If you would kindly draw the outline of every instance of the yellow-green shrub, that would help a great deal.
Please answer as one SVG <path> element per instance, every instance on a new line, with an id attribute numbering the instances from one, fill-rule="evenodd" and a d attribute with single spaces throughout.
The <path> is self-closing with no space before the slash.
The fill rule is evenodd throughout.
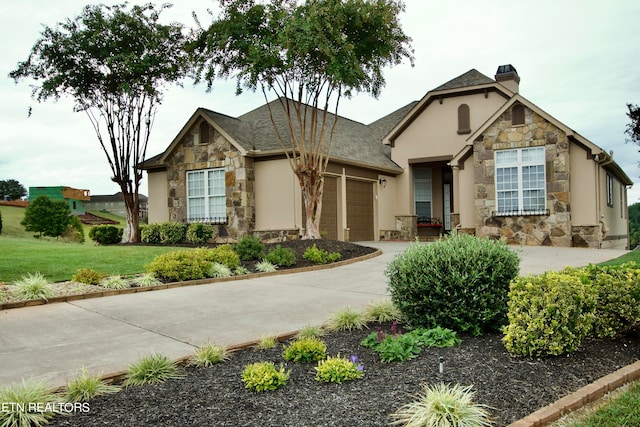
<path id="1" fill-rule="evenodd" d="M 284 349 L 283 354 L 283 358 L 288 361 L 301 362 L 314 362 L 325 358 L 327 348 L 325 343 L 321 339 L 311 337 L 309 338 L 302 338 L 293 342 Z"/>
<path id="2" fill-rule="evenodd" d="M 509 324 L 504 328 L 503 342 L 508 351 L 516 355 L 529 356 L 538 356 L 557 355 L 575 351 L 590 331 L 594 320 L 594 312 L 597 301 L 597 297 L 588 279 L 575 272 L 549 272 L 538 276 L 519 277 L 512 281 L 509 294 L 508 315 Z"/>
<path id="3" fill-rule="evenodd" d="M 212 249 L 208 249 L 207 255 L 207 259 L 211 262 L 215 262 L 223 264 L 231 269 L 233 269 L 240 266 L 240 259 L 237 253 L 233 249 L 232 245 L 224 244 L 216 247 Z"/>
<path id="4" fill-rule="evenodd" d="M 592 334 L 598 338 L 612 338 L 632 328 L 640 323 L 640 270 L 634 262 L 613 267 L 591 265 L 581 270 L 587 275 L 593 284 L 598 300 L 595 312 L 595 318 Z"/>
<path id="5" fill-rule="evenodd" d="M 146 272 L 152 273 L 158 278 L 170 281 L 181 281 L 208 278 L 213 276 L 212 265 L 213 262 L 223 264 L 230 268 L 234 268 L 240 265 L 239 257 L 233 251 L 230 245 L 223 245 L 213 249 L 199 248 L 190 250 L 186 249 L 169 252 L 155 257 L 152 262 L 145 266 Z"/>

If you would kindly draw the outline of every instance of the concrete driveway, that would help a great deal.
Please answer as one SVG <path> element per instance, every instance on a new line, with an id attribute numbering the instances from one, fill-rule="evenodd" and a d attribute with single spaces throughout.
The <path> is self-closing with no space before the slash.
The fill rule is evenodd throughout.
<path id="1" fill-rule="evenodd" d="M 332 313 L 346 306 L 357 308 L 386 297 L 386 279 L 383 273 L 388 262 L 407 247 L 407 242 L 364 242 L 363 244 L 380 248 L 384 253 L 377 257 L 345 266 L 311 272 L 287 274 L 180 288 L 0 311 L 0 386 L 30 378 L 45 380 L 53 387 L 63 385 L 84 366 L 91 372 L 104 374 L 122 371 L 143 356 L 155 352 L 178 358 L 190 355 L 196 348 L 209 341 L 224 345 L 234 345 L 255 340 L 265 335 L 281 334 L 324 323 Z M 521 259 L 521 274 L 531 274 L 600 262 L 620 256 L 627 251 L 562 248 L 512 247 Z"/>

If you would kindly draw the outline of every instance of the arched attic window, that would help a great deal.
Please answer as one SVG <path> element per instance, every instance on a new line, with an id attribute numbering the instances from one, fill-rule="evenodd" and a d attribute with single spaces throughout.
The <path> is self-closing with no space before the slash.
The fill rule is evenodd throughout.
<path id="1" fill-rule="evenodd" d="M 524 106 L 521 104 L 517 104 L 512 107 L 512 125 L 524 125 L 525 123 L 525 115 Z"/>
<path id="2" fill-rule="evenodd" d="M 471 133 L 470 124 L 470 110 L 468 104 L 461 104 L 458 108 L 458 127 L 457 134 L 467 134 Z"/>

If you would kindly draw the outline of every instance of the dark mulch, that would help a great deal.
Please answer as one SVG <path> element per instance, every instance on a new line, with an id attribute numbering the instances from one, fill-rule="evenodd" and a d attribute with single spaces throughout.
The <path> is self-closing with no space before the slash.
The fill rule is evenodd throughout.
<path id="1" fill-rule="evenodd" d="M 91 400 L 89 413 L 55 419 L 53 425 L 64 426 L 325 426 L 384 426 L 390 424 L 390 415 L 402 405 L 413 400 L 412 396 L 420 392 L 424 383 L 432 384 L 443 382 L 452 384 L 473 385 L 478 402 L 491 406 L 497 425 L 506 425 L 588 384 L 601 377 L 635 361 L 640 357 L 640 337 L 638 332 L 612 341 L 589 341 L 577 352 L 567 356 L 539 359 L 510 357 L 501 343 L 501 334 L 491 334 L 480 337 L 463 336 L 462 344 L 452 348 L 424 350 L 418 358 L 407 362 L 383 364 L 372 350 L 360 346 L 359 341 L 371 331 L 336 332 L 325 337 L 329 354 L 358 355 L 365 368 L 364 378 L 339 385 L 315 382 L 314 364 L 284 364 L 292 373 L 286 386 L 276 391 L 257 393 L 244 389 L 239 375 L 246 364 L 258 361 L 272 361 L 277 364 L 283 363 L 281 347 L 271 350 L 246 349 L 235 353 L 229 361 L 207 369 L 186 368 L 184 378 L 158 385 L 129 388 L 117 394 Z M 439 357 L 445 357 L 444 374 L 439 374 Z"/>

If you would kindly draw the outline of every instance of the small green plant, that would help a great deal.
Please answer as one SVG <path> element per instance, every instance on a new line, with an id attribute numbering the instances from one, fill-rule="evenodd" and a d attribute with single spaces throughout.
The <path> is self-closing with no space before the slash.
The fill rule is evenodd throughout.
<path id="1" fill-rule="evenodd" d="M 446 328 L 438 327 L 430 329 L 419 328 L 409 333 L 417 338 L 419 345 L 426 347 L 451 347 L 459 344 L 463 341 L 458 337 L 456 332 Z"/>
<path id="2" fill-rule="evenodd" d="M 158 354 L 153 354 L 142 358 L 137 362 L 129 366 L 124 383 L 125 386 L 131 386 L 148 384 L 161 383 L 173 378 L 179 378 L 182 376 L 179 371 L 177 364 L 164 355 Z"/>
<path id="3" fill-rule="evenodd" d="M 223 362 L 229 359 L 229 353 L 227 349 L 221 346 L 211 343 L 206 343 L 195 351 L 190 360 L 189 364 L 198 367 L 210 367 L 215 364 Z"/>
<path id="4" fill-rule="evenodd" d="M 186 236 L 187 241 L 198 244 L 206 243 L 210 239 L 212 238 L 215 230 L 213 226 L 209 224 L 199 223 L 190 223 L 187 229 Z"/>
<path id="5" fill-rule="evenodd" d="M 46 403 L 62 403 L 62 397 L 52 392 L 44 382 L 36 381 L 27 381 L 23 380 L 21 384 L 13 384 L 6 387 L 0 388 L 0 403 L 12 403 L 6 407 L 4 405 L 0 413 L 0 426 L 6 427 L 37 426 L 43 426 L 60 411 L 47 410 Z M 44 411 L 38 410 L 44 406 Z"/>
<path id="6" fill-rule="evenodd" d="M 53 290 L 45 277 L 41 273 L 37 272 L 33 275 L 29 273 L 21 278 L 21 279 L 15 282 L 15 287 L 13 290 L 13 294 L 17 299 L 22 300 L 42 299 L 46 300 L 53 295 Z"/>
<path id="7" fill-rule="evenodd" d="M 238 243 L 233 246 L 234 251 L 238 254 L 240 260 L 247 261 L 255 260 L 260 259 L 264 257 L 264 244 L 261 243 L 257 237 L 247 236 L 243 236 Z"/>
<path id="8" fill-rule="evenodd" d="M 228 244 L 224 244 L 216 247 L 212 249 L 198 249 L 198 251 L 203 251 L 205 255 L 207 260 L 211 262 L 217 262 L 223 264 L 231 269 L 235 268 L 241 265 L 239 255 L 234 251 L 232 246 Z"/>
<path id="9" fill-rule="evenodd" d="M 94 226 L 89 230 L 89 236 L 96 244 L 103 245 L 109 245 L 116 244 L 121 242 L 123 233 L 123 229 L 112 225 L 100 225 Z"/>
<path id="10" fill-rule="evenodd" d="M 255 264 L 255 268 L 258 272 L 269 273 L 274 272 L 277 270 L 277 266 L 276 266 L 268 261 L 264 260 Z"/>
<path id="11" fill-rule="evenodd" d="M 396 321 L 400 320 L 402 315 L 399 309 L 389 300 L 382 300 L 377 302 L 373 302 L 366 306 L 364 312 L 365 317 L 370 321 L 381 323 L 383 322 Z"/>
<path id="12" fill-rule="evenodd" d="M 153 273 L 156 277 L 170 281 L 180 281 L 200 279 L 206 278 L 210 272 L 211 264 L 210 255 L 207 249 L 196 249 L 192 250 L 184 249 L 165 253 L 155 257 L 152 262 L 145 266 L 146 272 Z"/>
<path id="13" fill-rule="evenodd" d="M 296 339 L 311 338 L 319 338 L 325 335 L 325 332 L 323 328 L 319 326 L 306 326 L 295 335 Z"/>
<path id="14" fill-rule="evenodd" d="M 378 353 L 381 361 L 385 363 L 405 361 L 417 357 L 421 351 L 421 345 L 415 335 L 409 333 L 404 335 L 397 327 L 396 323 L 394 322 L 391 333 L 388 335 L 379 327 L 377 332 L 371 333 L 361 341 L 361 345 L 371 348 Z"/>
<path id="15" fill-rule="evenodd" d="M 311 247 L 307 248 L 303 254 L 303 258 L 308 260 L 317 264 L 325 264 L 339 260 L 341 258 L 341 254 L 337 252 L 329 253 L 322 249 L 317 248 L 316 244 L 313 244 Z"/>
<path id="16" fill-rule="evenodd" d="M 256 348 L 261 350 L 265 350 L 274 348 L 277 344 L 278 341 L 276 336 L 267 335 L 260 338 L 256 344 Z"/>
<path id="17" fill-rule="evenodd" d="M 223 264 L 217 262 L 213 262 L 211 265 L 211 269 L 209 275 L 210 277 L 215 278 L 224 278 L 232 276 L 232 272 L 230 268 Z"/>
<path id="18" fill-rule="evenodd" d="M 323 341 L 317 338 L 301 338 L 303 339 L 298 339 L 286 346 L 283 352 L 283 357 L 286 361 L 301 362 L 315 362 L 326 357 L 327 346 Z"/>
<path id="19" fill-rule="evenodd" d="M 249 274 L 250 272 L 250 270 L 243 266 L 238 266 L 233 270 L 233 274 L 237 276 Z"/>
<path id="20" fill-rule="evenodd" d="M 107 277 L 101 281 L 100 280 L 99 286 L 109 289 L 116 290 L 130 288 L 129 284 L 127 280 L 118 275 L 112 276 Z"/>
<path id="21" fill-rule="evenodd" d="M 69 380 L 66 390 L 65 399 L 70 402 L 74 402 L 87 401 L 101 395 L 115 393 L 120 391 L 120 387 L 108 383 L 100 378 L 100 375 L 91 375 L 84 367 L 79 375 Z"/>
<path id="22" fill-rule="evenodd" d="M 154 274 L 150 273 L 146 273 L 136 277 L 132 281 L 133 285 L 140 287 L 144 287 L 155 286 L 162 284 L 162 282 L 156 278 Z"/>
<path id="23" fill-rule="evenodd" d="M 242 380 L 245 384 L 245 388 L 258 392 L 270 390 L 275 390 L 285 385 L 290 375 L 290 371 L 286 371 L 282 365 L 278 371 L 272 362 L 257 362 L 245 366 L 242 373 Z"/>
<path id="24" fill-rule="evenodd" d="M 353 355 L 348 359 L 338 356 L 336 357 L 328 357 L 324 360 L 319 361 L 316 369 L 316 375 L 315 380 L 323 382 L 340 383 L 351 380 L 359 379 L 363 377 L 364 366 L 360 364 L 357 356 Z"/>
<path id="25" fill-rule="evenodd" d="M 94 270 L 87 268 L 79 269 L 72 277 L 72 281 L 92 285 L 96 285 L 107 276 L 105 273 Z"/>
<path id="26" fill-rule="evenodd" d="M 364 314 L 349 307 L 345 307 L 345 308 L 333 314 L 329 321 L 328 328 L 333 331 L 360 330 L 367 326 L 367 320 Z"/>
<path id="27" fill-rule="evenodd" d="M 279 244 L 274 249 L 268 252 L 265 257 L 265 260 L 273 264 L 281 267 L 286 266 L 291 266 L 295 265 L 296 261 L 296 257 L 295 253 L 292 249 L 288 248 L 282 248 Z"/>
<path id="28" fill-rule="evenodd" d="M 416 396 L 416 401 L 406 404 L 390 416 L 395 419 L 391 425 L 400 425 L 408 427 L 448 427 L 452 426 L 463 427 L 487 427 L 492 425 L 489 413 L 486 406 L 472 402 L 474 394 L 471 390 L 471 386 L 464 387 L 457 384 L 453 386 L 440 384 L 433 387 L 424 386 L 422 394 Z"/>
<path id="29" fill-rule="evenodd" d="M 160 244 L 162 240 L 161 234 L 160 232 L 161 226 L 158 222 L 153 224 L 148 224 L 141 227 L 141 240 L 143 243 L 156 244 Z"/>

